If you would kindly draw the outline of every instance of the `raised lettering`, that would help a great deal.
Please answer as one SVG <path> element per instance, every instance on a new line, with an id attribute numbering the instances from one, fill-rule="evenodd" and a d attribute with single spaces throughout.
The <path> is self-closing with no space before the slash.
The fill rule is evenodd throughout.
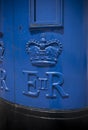
<path id="1" fill-rule="evenodd" d="M 6 89 L 4 90 L 8 91 L 8 88 L 6 84 L 6 71 L 4 69 L 0 68 L 0 86 L 1 90 Z"/>
<path id="2" fill-rule="evenodd" d="M 64 92 L 63 88 L 62 87 L 63 81 L 64 83 L 63 76 L 60 72 L 46 72 L 47 76 L 48 74 L 48 79 L 49 85 L 48 94 L 45 95 L 49 98 L 56 98 L 56 95 L 54 90 L 57 90 L 62 97 L 68 97 L 68 94 Z M 58 79 L 58 81 L 57 82 L 53 82 L 55 77 L 59 78 Z"/>
<path id="3" fill-rule="evenodd" d="M 38 89 L 42 90 L 46 90 L 47 88 L 47 80 L 49 79 L 45 78 L 39 78 L 40 84 L 40 88 Z"/>
<path id="4" fill-rule="evenodd" d="M 23 91 L 24 96 L 25 95 L 36 97 L 39 96 L 39 92 L 41 91 L 37 90 L 36 85 L 38 77 L 37 73 L 38 74 L 36 71 L 23 71 L 24 74 L 27 74 L 28 82 L 27 80 L 28 89 L 25 91 Z M 31 77 L 32 79 L 33 80 L 30 79 Z M 32 89 L 32 90 L 31 91 L 31 89 Z"/>

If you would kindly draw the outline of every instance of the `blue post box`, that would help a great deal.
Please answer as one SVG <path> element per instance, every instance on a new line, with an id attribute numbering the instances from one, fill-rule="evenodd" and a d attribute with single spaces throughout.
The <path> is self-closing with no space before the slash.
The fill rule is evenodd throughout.
<path id="1" fill-rule="evenodd" d="M 0 122 L 1 122 L 0 126 L 2 130 L 9 128 L 10 129 L 17 129 L 19 128 L 27 130 L 29 129 L 34 130 L 55 128 L 55 125 L 58 129 L 65 127 L 65 128 L 78 127 L 88 127 L 87 123 L 88 119 L 88 90 L 87 53 L 87 47 L 88 37 L 87 39 L 88 31 L 88 18 L 87 14 L 88 10 L 88 1 L 84 0 L 0 0 Z"/>

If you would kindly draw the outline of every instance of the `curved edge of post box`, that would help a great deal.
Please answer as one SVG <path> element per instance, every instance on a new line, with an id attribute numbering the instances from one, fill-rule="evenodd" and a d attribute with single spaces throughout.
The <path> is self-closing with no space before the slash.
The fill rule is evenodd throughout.
<path id="1" fill-rule="evenodd" d="M 45 130 L 50 129 L 54 129 L 56 130 L 56 127 L 59 128 L 87 128 L 88 126 L 88 108 L 79 109 L 73 110 L 53 110 L 39 109 L 31 108 L 23 106 L 9 102 L 6 100 L 0 98 L 0 129 L 3 130 L 7 129 L 8 128 L 10 130 L 10 129 L 17 130 L 22 128 L 24 130 L 28 129 L 35 130 L 35 129 L 38 130 L 44 129 Z"/>

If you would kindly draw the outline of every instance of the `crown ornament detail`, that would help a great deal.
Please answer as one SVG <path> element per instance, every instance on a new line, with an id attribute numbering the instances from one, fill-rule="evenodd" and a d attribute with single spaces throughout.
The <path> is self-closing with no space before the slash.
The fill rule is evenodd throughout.
<path id="1" fill-rule="evenodd" d="M 44 67 L 42 66 L 52 66 L 56 64 L 58 60 L 58 58 L 62 51 L 62 43 L 58 40 L 56 39 L 47 41 L 45 37 L 41 37 L 40 41 L 32 40 L 28 41 L 28 43 L 26 45 L 26 51 L 30 56 L 30 60 L 32 64 L 32 65 Z"/>

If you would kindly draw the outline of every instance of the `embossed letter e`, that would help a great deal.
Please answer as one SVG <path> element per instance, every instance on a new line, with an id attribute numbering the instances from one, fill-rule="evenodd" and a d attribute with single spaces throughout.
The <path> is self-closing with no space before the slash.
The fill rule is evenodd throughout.
<path id="1" fill-rule="evenodd" d="M 23 91 L 23 93 L 24 95 L 36 97 L 39 96 L 39 90 L 37 90 L 36 85 L 38 76 L 36 71 L 23 71 L 23 73 L 26 73 L 28 77 L 27 76 L 28 80 L 27 82 L 28 88 L 25 93 L 25 91 Z M 35 90 L 33 92 L 29 89 L 33 88 Z M 32 77 L 34 77 L 32 82 L 30 79 Z"/>

